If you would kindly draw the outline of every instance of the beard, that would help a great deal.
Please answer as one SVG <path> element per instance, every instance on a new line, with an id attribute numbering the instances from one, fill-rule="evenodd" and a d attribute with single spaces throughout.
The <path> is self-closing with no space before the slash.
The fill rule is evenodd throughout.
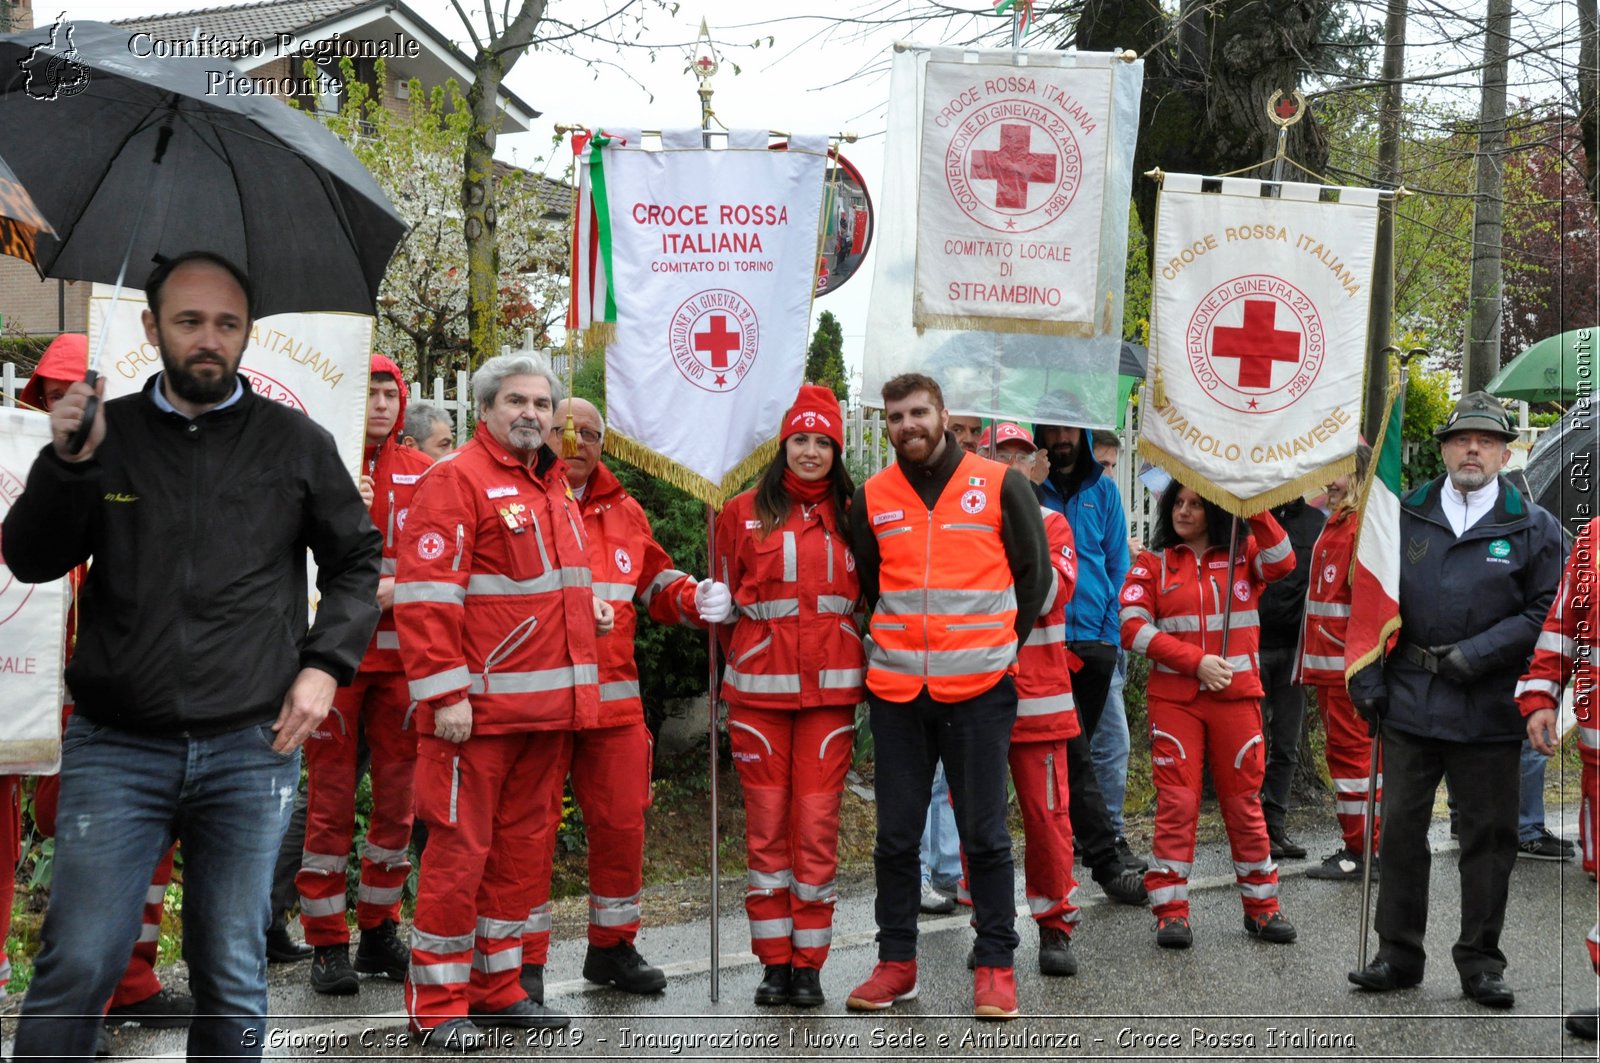
<path id="1" fill-rule="evenodd" d="M 1453 486 L 1463 494 L 1472 492 L 1485 486 L 1495 475 L 1480 469 L 1460 469 L 1449 474 L 1449 478 Z"/>
<path id="2" fill-rule="evenodd" d="M 210 405 L 221 402 L 232 395 L 237 385 L 238 363 L 229 366 L 225 355 L 208 353 L 193 355 L 182 365 L 174 356 L 170 355 L 163 342 L 159 347 L 163 370 L 174 393 L 188 402 L 200 405 Z M 208 372 L 205 376 L 196 370 L 202 367 Z"/>
<path id="3" fill-rule="evenodd" d="M 538 450 L 545 443 L 545 430 L 537 419 L 519 418 L 508 427 L 508 444 L 510 448 L 527 451 Z"/>
<path id="4" fill-rule="evenodd" d="M 1049 463 L 1052 471 L 1071 469 L 1077 462 L 1077 444 L 1067 441 L 1060 441 L 1048 447 Z"/>
<path id="5" fill-rule="evenodd" d="M 919 428 L 907 428 L 892 443 L 897 456 L 913 462 L 925 461 L 931 456 L 941 437 L 936 437 L 924 432 Z M 919 447 L 923 448 L 920 456 L 913 456 L 908 450 Z"/>

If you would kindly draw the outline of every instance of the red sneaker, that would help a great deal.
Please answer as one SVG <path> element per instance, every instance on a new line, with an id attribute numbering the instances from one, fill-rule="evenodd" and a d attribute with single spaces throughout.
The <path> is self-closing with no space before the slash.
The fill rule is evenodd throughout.
<path id="1" fill-rule="evenodd" d="M 869 979 L 851 991 L 846 1002 L 847 1008 L 853 1010 L 881 1010 L 886 1009 L 901 1001 L 914 999 L 918 993 L 916 961 L 878 961 Z"/>
<path id="2" fill-rule="evenodd" d="M 1006 1020 L 1018 1017 L 1020 1013 L 1017 1003 L 1013 968 L 987 967 L 976 967 L 974 989 L 974 1014 L 978 1019 L 993 1020 Z"/>

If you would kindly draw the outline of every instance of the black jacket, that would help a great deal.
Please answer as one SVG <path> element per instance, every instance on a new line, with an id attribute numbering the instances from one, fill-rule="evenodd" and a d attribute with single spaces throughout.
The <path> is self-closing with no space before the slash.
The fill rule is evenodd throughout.
<path id="1" fill-rule="evenodd" d="M 1268 585 L 1259 602 L 1261 649 L 1294 649 L 1297 645 L 1303 617 L 1313 549 L 1326 521 L 1325 515 L 1301 499 L 1296 499 L 1270 510 L 1287 534 L 1295 553 L 1296 565 L 1292 574 Z"/>
<path id="2" fill-rule="evenodd" d="M 1397 649 L 1389 654 L 1381 671 L 1370 666 L 1349 680 L 1351 697 L 1361 699 L 1388 693 L 1386 724 L 1409 734 L 1452 741 L 1517 741 L 1526 731 L 1513 696 L 1515 685 L 1524 672 L 1561 581 L 1567 550 L 1558 522 L 1549 512 L 1533 504 L 1502 475 L 1495 508 L 1457 538 L 1444 514 L 1440 500 L 1443 475 L 1412 492 L 1402 503 L 1400 522 L 1400 639 L 1424 648 L 1456 644 L 1474 670 L 1473 682 L 1462 686 L 1427 671 Z"/>
<path id="3" fill-rule="evenodd" d="M 24 492 L 5 518 L 0 547 L 15 576 L 30 583 L 57 579 L 85 560 L 93 559 L 80 594 L 78 640 L 65 676 L 79 713 L 99 724 L 144 734 L 204 736 L 275 721 L 287 690 L 302 666 L 318 667 L 345 684 L 352 678 L 379 617 L 376 596 L 382 542 L 328 432 L 304 415 L 245 390 L 238 402 L 191 420 L 157 408 L 150 395 L 151 384 L 141 393 L 105 403 L 107 436 L 93 458 L 80 464 L 63 463 L 48 445 L 32 465 Z M 308 631 L 307 547 L 318 563 L 316 624 Z"/>

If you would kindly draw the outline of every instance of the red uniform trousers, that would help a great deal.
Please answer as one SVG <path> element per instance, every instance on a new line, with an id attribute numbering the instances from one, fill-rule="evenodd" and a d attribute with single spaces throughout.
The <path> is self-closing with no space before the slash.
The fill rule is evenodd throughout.
<path id="1" fill-rule="evenodd" d="M 1356 712 L 1344 686 L 1320 686 L 1316 689 L 1325 731 L 1325 749 L 1326 761 L 1335 791 L 1335 808 L 1345 848 L 1359 855 L 1366 851 L 1364 824 L 1372 742 L 1365 722 Z M 1373 840 L 1377 842 L 1382 794 L 1381 760 L 1374 802 Z"/>
<path id="2" fill-rule="evenodd" d="M 364 736 L 371 753 L 372 810 L 362 856 L 356 915 L 359 928 L 372 929 L 386 920 L 399 921 L 403 887 L 411 869 L 408 849 L 413 819 L 413 798 L 417 734 L 411 723 L 411 701 L 403 672 L 359 672 L 350 685 L 336 689 L 331 714 L 304 744 L 307 769 L 307 816 L 302 865 L 294 880 L 301 899 L 301 919 L 307 943 L 316 946 L 342 945 L 350 941 L 346 913 L 347 869 L 354 831 L 358 741 Z"/>
<path id="3" fill-rule="evenodd" d="M 1586 721 L 1580 721 L 1578 726 L 1581 773 L 1580 856 L 1584 870 L 1592 874 L 1597 870 L 1597 850 L 1600 846 L 1600 728 L 1590 727 Z M 1586 944 L 1594 969 L 1600 975 L 1600 920 L 1588 934 Z"/>
<path id="4" fill-rule="evenodd" d="M 1148 704 L 1154 784 L 1158 793 L 1152 867 L 1144 876 L 1153 912 L 1158 919 L 1189 916 L 1188 880 L 1193 861 L 1205 763 L 1209 765 L 1231 847 L 1235 873 L 1246 914 L 1257 918 L 1278 910 L 1277 865 L 1273 862 L 1259 795 L 1264 772 L 1264 753 L 1259 704 L 1255 698 L 1223 700 L 1202 692 L 1191 702 L 1179 703 L 1153 697 Z"/>
<path id="5" fill-rule="evenodd" d="M 0 774 L 0 845 L 4 854 L 4 865 L 0 869 L 0 997 L 3 997 L 11 975 L 11 965 L 4 947 L 10 932 L 15 895 L 15 873 L 21 858 L 21 825 L 20 792 L 21 776 Z"/>
<path id="6" fill-rule="evenodd" d="M 753 952 L 764 965 L 791 964 L 800 968 L 821 969 L 831 946 L 838 851 L 839 809 L 844 778 L 853 755 L 854 706 L 823 706 L 793 710 L 767 710 L 732 706 L 729 715 L 729 732 L 735 763 L 741 779 L 745 802 L 748 881 L 745 904 L 751 930 Z"/>
<path id="7" fill-rule="evenodd" d="M 1072 872 L 1074 854 L 1069 809 L 1066 755 L 1067 739 L 1011 743 L 1008 760 L 1023 822 L 1025 891 L 1031 915 L 1038 926 L 1058 929 L 1070 936 L 1080 919 L 1080 911 L 1070 898 L 1078 886 Z M 961 849 L 963 876 L 958 886 L 958 902 L 971 906 L 966 875 L 966 853 Z"/>
<path id="8" fill-rule="evenodd" d="M 529 904 L 529 857 L 546 850 L 552 789 L 558 799 L 571 732 L 530 731 L 472 736 L 459 745 L 425 734 L 419 738 L 416 771 L 416 810 L 429 829 L 427 851 L 420 873 L 410 969 L 405 985 L 405 1003 L 414 1028 L 428 1029 L 472 1011 L 499 1011 L 526 997 L 519 983 L 523 936 Z"/>
<path id="9" fill-rule="evenodd" d="M 634 943 L 640 926 L 645 815 L 651 803 L 650 775 L 653 748 L 649 728 L 641 721 L 626 726 L 570 731 L 571 749 L 561 775 L 570 775 L 574 796 L 582 816 L 587 841 L 590 896 L 588 942 L 599 949 Z M 523 939 L 523 963 L 541 966 L 547 962 L 550 937 L 550 892 L 553 856 L 562 812 L 562 788 L 554 788 L 546 850 L 532 859 L 533 885 L 527 931 Z"/>

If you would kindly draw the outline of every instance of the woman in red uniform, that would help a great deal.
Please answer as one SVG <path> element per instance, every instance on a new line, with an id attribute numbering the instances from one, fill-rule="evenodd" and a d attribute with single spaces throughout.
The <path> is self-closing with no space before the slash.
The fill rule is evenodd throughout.
<path id="1" fill-rule="evenodd" d="M 1350 616 L 1352 587 L 1350 578 L 1356 532 L 1360 525 L 1353 486 L 1365 473 L 1372 450 L 1364 443 L 1357 448 L 1357 472 L 1336 478 L 1325 487 L 1331 514 L 1313 549 L 1302 635 L 1298 682 L 1317 688 L 1317 701 L 1325 728 L 1325 756 L 1335 791 L 1335 808 L 1344 846 L 1307 871 L 1307 878 L 1335 881 L 1360 881 L 1366 848 L 1365 809 L 1372 739 L 1350 700 L 1345 679 L 1345 638 Z M 1377 841 L 1376 811 L 1382 798 L 1380 774 L 1374 798 L 1373 843 Z M 1374 876 L 1380 871 L 1375 848 L 1372 863 Z"/>
<path id="2" fill-rule="evenodd" d="M 1146 656 L 1151 662 L 1147 699 L 1157 808 L 1152 866 L 1145 878 L 1161 948 L 1187 948 L 1193 942 L 1189 921 L 1188 880 L 1193 861 L 1204 765 L 1209 765 L 1231 846 L 1234 868 L 1245 911 L 1245 929 L 1253 938 L 1276 943 L 1293 942 L 1296 931 L 1278 909 L 1277 875 L 1259 799 L 1264 767 L 1260 709 L 1258 600 L 1267 583 L 1293 571 L 1295 560 L 1289 540 L 1268 511 L 1250 518 L 1248 533 L 1242 528 L 1233 565 L 1229 560 L 1230 516 L 1175 480 L 1161 495 L 1152 549 L 1139 553 L 1120 593 L 1120 628 L 1123 647 Z M 1222 645 L 1224 613 L 1231 596 L 1226 657 Z"/>
<path id="3" fill-rule="evenodd" d="M 840 795 L 852 754 L 855 707 L 862 699 L 864 654 L 857 618 L 860 592 L 844 517 L 855 488 L 842 462 L 843 426 L 839 404 L 829 389 L 807 385 L 782 421 L 780 451 L 755 488 L 734 498 L 719 516 L 716 531 L 717 573 L 732 592 L 738 615 L 728 639 L 722 693 L 730 707 L 728 731 L 745 798 L 748 869 L 746 904 L 754 952 L 766 969 L 754 996 L 757 1005 L 817 1006 L 824 1002 L 819 973 L 829 951 L 834 901 Z"/>

